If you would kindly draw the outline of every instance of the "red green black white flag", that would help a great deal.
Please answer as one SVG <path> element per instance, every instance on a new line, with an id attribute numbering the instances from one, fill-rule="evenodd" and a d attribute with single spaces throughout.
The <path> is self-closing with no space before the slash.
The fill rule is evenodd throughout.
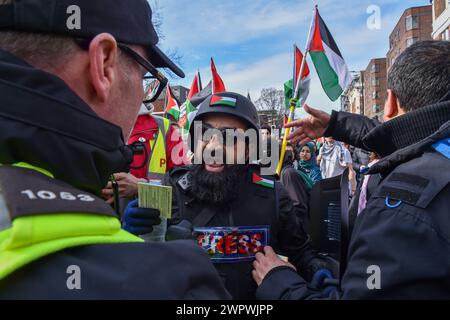
<path id="1" fill-rule="evenodd" d="M 292 80 L 287 81 L 284 85 L 285 99 L 285 105 L 287 112 L 289 112 L 290 104 L 290 99 L 294 97 L 294 91 L 296 88 L 298 81 L 301 81 L 298 96 L 294 98 L 298 99 L 297 107 L 303 107 L 309 95 L 311 81 L 310 70 L 306 60 L 303 72 L 301 79 L 300 76 L 301 66 L 304 56 L 297 46 L 294 46 L 294 55 L 293 72 L 293 76 Z"/>
<path id="2" fill-rule="evenodd" d="M 308 49 L 312 60 L 314 64 L 322 84 L 323 89 L 327 95 L 332 101 L 336 101 L 341 95 L 353 79 L 352 78 L 345 61 L 339 49 L 328 28 L 320 15 L 317 6 L 315 10 L 315 15 L 311 24 L 310 39 L 308 39 Z"/>
<path id="3" fill-rule="evenodd" d="M 170 115 L 176 120 L 174 121 L 179 121 L 180 115 L 180 110 L 178 104 L 178 103 L 173 96 L 169 85 L 167 85 L 166 98 L 167 104 L 165 109 L 165 113 L 166 115 Z"/>

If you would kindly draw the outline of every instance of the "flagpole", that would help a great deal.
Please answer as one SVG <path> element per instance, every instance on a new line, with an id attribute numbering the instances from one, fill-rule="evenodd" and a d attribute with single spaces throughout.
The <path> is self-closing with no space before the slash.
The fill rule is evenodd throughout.
<path id="1" fill-rule="evenodd" d="M 297 101 L 297 98 L 299 94 L 301 81 L 304 70 L 306 63 L 306 59 L 309 52 L 309 46 L 313 22 L 315 18 L 314 13 L 312 19 L 308 34 L 307 41 L 305 48 L 304 55 L 301 66 L 298 81 L 297 81 L 295 90 L 293 93 L 293 98 L 290 103 L 290 110 L 287 124 L 291 123 L 294 118 Z M 283 141 L 280 158 L 276 172 L 279 177 L 281 177 L 281 172 L 283 168 L 283 164 L 289 137 L 292 128 L 286 128 L 284 136 Z M 312 12 L 315 13 L 317 9 L 317 4 Z M 294 55 L 296 54 L 294 48 Z"/>
<path id="2" fill-rule="evenodd" d="M 170 87 L 168 82 L 166 89 L 165 103 L 164 108 L 164 117 L 166 116 L 168 101 L 168 92 L 169 90 L 170 92 Z M 167 89 L 168 87 L 169 89 Z"/>

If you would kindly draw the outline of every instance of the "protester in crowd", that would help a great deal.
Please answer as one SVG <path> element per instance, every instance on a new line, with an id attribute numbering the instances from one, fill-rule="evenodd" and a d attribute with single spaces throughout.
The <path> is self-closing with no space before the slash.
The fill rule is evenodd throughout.
<path id="1" fill-rule="evenodd" d="M 266 141 L 269 139 L 270 139 L 272 132 L 270 131 L 272 131 L 271 127 L 267 124 L 263 124 L 261 127 L 261 135 L 263 140 Z"/>
<path id="2" fill-rule="evenodd" d="M 241 95 L 228 92 L 213 95 L 201 104 L 194 121 L 199 127 L 192 126 L 190 131 L 197 164 L 183 168 L 176 168 L 169 173 L 167 184 L 173 187 L 173 208 L 171 225 L 168 230 L 168 239 L 190 238 L 194 235 L 196 242 L 208 252 L 219 273 L 224 279 L 226 287 L 235 299 L 255 299 L 256 284 L 251 277 L 253 257 L 256 252 L 261 252 L 266 244 L 273 246 L 279 255 L 286 256 L 306 279 L 311 280 L 313 276 L 327 265 L 312 249 L 310 240 L 298 218 L 300 214 L 283 186 L 272 178 L 261 174 L 261 167 L 252 164 L 252 150 L 257 143 L 248 141 L 243 135 L 232 137 L 231 143 L 227 138 L 230 134 L 229 129 L 235 129 L 237 134 L 252 130 L 256 139 L 259 128 L 259 118 L 256 108 L 249 99 Z M 125 227 L 132 232 L 145 225 L 145 215 L 135 216 L 133 211 L 127 210 L 125 216 Z M 202 136 L 194 136 L 195 132 L 203 132 Z M 149 212 L 148 226 L 152 225 Z M 241 165 L 238 159 L 245 160 Z"/>
<path id="3" fill-rule="evenodd" d="M 353 162 L 352 164 L 348 169 L 348 175 L 349 187 L 350 197 L 353 197 L 356 191 L 357 186 L 357 182 L 356 173 L 353 167 Z M 352 148 L 349 144 L 345 143 L 343 143 L 344 148 L 347 149 L 350 154 L 350 156 L 352 156 L 351 152 Z"/>
<path id="4" fill-rule="evenodd" d="M 308 144 L 301 145 L 299 157 L 298 167 L 297 168 L 308 176 L 314 184 L 322 180 L 322 175 L 319 167 L 317 164 L 317 160 L 316 158 L 314 144 L 312 143 L 306 143 Z"/>
<path id="5" fill-rule="evenodd" d="M 133 153 L 124 144 L 134 124 L 143 96 L 143 75 L 149 72 L 163 82 L 168 80 L 155 68 L 167 67 L 180 77 L 184 73 L 156 47 L 158 38 L 151 21 L 152 12 L 146 0 L 116 0 L 107 2 L 99 0 L 50 1 L 19 0 L 1 0 L 0 8 L 0 194 L 0 299 L 56 299 L 225 299 L 230 298 L 206 254 L 190 241 L 165 244 L 147 244 L 122 229 L 118 216 L 99 196 L 113 172 L 128 172 Z M 74 5 L 81 11 L 82 28 L 68 29 L 65 17 Z"/>
<path id="6" fill-rule="evenodd" d="M 368 170 L 367 175 L 381 175 L 381 183 L 367 201 L 366 206 L 357 219 L 353 232 L 348 253 L 348 266 L 341 283 L 341 292 L 334 298 L 355 299 L 450 299 L 450 218 L 449 211 L 450 201 L 450 69 L 450 41 L 424 41 L 413 44 L 398 57 L 389 72 L 387 99 L 385 106 L 384 125 L 360 115 L 334 111 L 331 116 L 324 112 L 305 106 L 305 110 L 312 116 L 290 124 L 298 128 L 290 138 L 292 143 L 303 142 L 323 136 L 329 136 L 357 147 L 376 152 L 382 159 Z M 304 299 L 317 297 L 317 293 L 310 290 L 302 278 L 268 249 L 266 255 L 258 254 L 254 276 L 259 285 L 257 296 L 266 299 Z"/>
<path id="7" fill-rule="evenodd" d="M 374 191 L 375 191 L 373 187 L 369 189 L 369 184 L 374 185 L 378 185 L 381 177 L 378 175 L 374 176 L 367 174 L 362 180 L 362 184 L 360 188 L 360 194 L 356 198 L 358 202 L 358 215 L 362 213 L 362 211 L 366 208 L 367 204 L 367 200 L 370 198 Z M 378 162 L 380 159 L 376 153 L 371 152 L 369 158 L 369 163 L 367 167 L 367 171 Z"/>
<path id="8" fill-rule="evenodd" d="M 306 226 L 309 219 L 308 215 L 309 211 L 309 193 L 313 186 L 313 182 L 306 173 L 297 170 L 294 165 L 295 153 L 295 148 L 291 144 L 287 144 L 286 151 L 282 169 L 280 177 L 280 181 L 287 191 L 296 208 L 298 208 L 297 213 L 298 217 L 302 223 L 302 224 Z"/>
<path id="9" fill-rule="evenodd" d="M 314 143 L 314 141 L 310 141 L 314 144 L 315 150 L 316 159 L 319 156 L 320 152 L 321 148 L 322 150 L 323 143 L 318 140 Z M 320 162 L 316 162 L 318 163 L 316 164 L 320 166 Z"/>
<path id="10" fill-rule="evenodd" d="M 336 141 L 332 138 L 325 138 L 325 143 L 320 150 L 319 155 L 320 167 L 323 179 L 327 179 L 336 177 L 342 175 L 346 169 L 352 169 L 352 160 L 351 155 L 348 149 L 340 142 Z"/>

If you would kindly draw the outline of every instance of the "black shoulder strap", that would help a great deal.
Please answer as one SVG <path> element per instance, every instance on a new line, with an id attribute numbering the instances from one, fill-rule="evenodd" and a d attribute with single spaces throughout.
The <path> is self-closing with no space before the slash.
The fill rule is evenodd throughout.
<path id="1" fill-rule="evenodd" d="M 199 214 L 195 216 L 195 217 L 192 222 L 193 227 L 202 227 L 207 226 L 210 221 L 212 220 L 216 213 L 215 211 L 211 210 L 207 207 L 205 209 L 201 210 Z"/>
<path id="2" fill-rule="evenodd" d="M 10 166 L 0 166 L 0 195 L 6 209 L 6 213 L 0 207 L 0 213 L 3 220 L 7 215 L 11 221 L 17 218 L 27 216 L 46 214 L 77 213 L 89 213 L 114 217 L 117 217 L 112 208 L 106 204 L 104 200 L 86 192 L 77 189 L 61 181 L 53 179 L 45 175 L 34 170 Z"/>

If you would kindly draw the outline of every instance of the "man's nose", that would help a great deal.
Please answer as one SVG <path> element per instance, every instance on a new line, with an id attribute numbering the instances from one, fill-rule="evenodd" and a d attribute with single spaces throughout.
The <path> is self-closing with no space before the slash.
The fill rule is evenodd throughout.
<path id="1" fill-rule="evenodd" d="M 211 139 L 208 142 L 205 148 L 210 152 L 212 156 L 215 156 L 215 153 L 221 150 L 223 150 L 223 143 L 218 137 L 218 135 L 213 135 Z"/>

